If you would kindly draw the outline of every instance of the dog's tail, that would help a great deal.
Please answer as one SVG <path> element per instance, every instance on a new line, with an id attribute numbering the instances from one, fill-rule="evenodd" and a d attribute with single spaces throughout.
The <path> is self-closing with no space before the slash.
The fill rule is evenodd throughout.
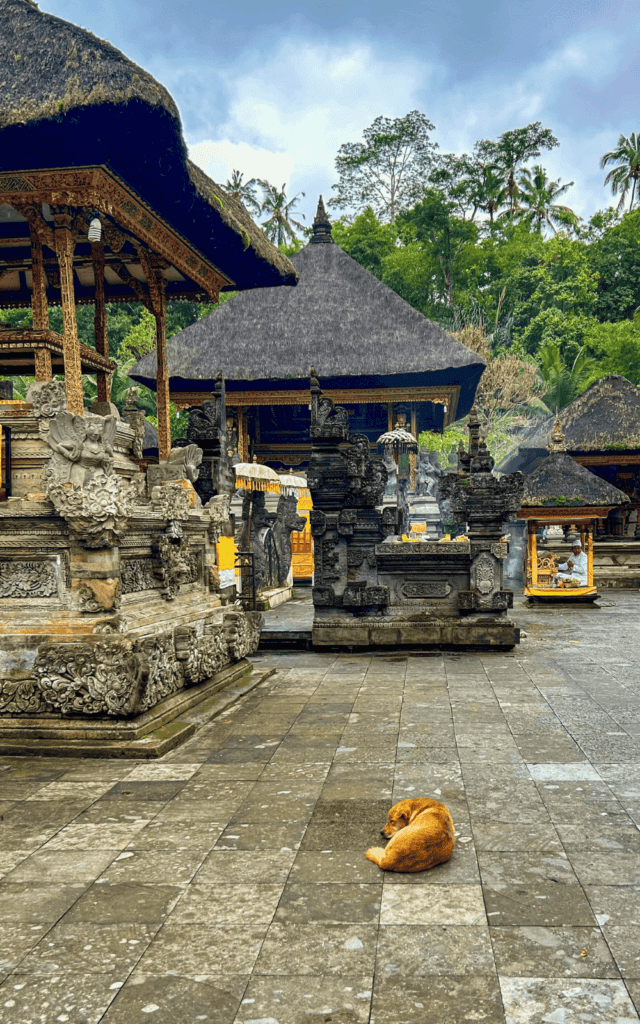
<path id="1" fill-rule="evenodd" d="M 368 849 L 365 854 L 365 857 L 379 866 L 381 866 L 380 863 L 385 853 L 385 849 L 381 847 L 374 847 Z"/>

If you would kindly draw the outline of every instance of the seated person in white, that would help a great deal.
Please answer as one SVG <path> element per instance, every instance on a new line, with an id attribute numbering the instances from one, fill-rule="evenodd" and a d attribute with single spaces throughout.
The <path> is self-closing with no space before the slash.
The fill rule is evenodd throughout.
<path id="1" fill-rule="evenodd" d="M 588 565 L 587 556 L 582 549 L 582 545 L 580 541 L 576 539 L 572 545 L 572 553 L 565 563 L 559 565 L 556 580 L 575 580 L 582 586 L 588 586 Z"/>

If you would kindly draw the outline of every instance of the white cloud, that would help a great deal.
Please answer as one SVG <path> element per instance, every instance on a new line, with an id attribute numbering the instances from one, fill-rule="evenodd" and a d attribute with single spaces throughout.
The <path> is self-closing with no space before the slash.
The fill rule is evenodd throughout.
<path id="1" fill-rule="evenodd" d="M 275 184 L 294 181 L 290 191 L 307 190 L 307 200 L 303 205 L 308 218 L 314 214 L 318 191 L 329 197 L 335 176 L 334 160 L 341 143 L 361 138 L 362 130 L 381 113 L 392 117 L 401 116 L 421 105 L 419 95 L 430 70 L 414 62 L 379 57 L 370 46 L 356 43 L 335 46 L 288 39 L 263 63 L 242 74 L 225 73 L 225 85 L 229 101 L 227 118 L 217 129 L 218 141 L 207 139 L 190 146 L 191 158 L 215 178 L 224 180 L 235 166 L 249 177 L 264 176 Z"/>
<path id="2" fill-rule="evenodd" d="M 615 143 L 618 133 L 629 126 L 603 125 L 602 130 L 590 131 L 564 121 L 556 112 L 557 101 L 570 81 L 578 79 L 598 88 L 614 75 L 623 54 L 624 38 L 611 32 L 582 33 L 566 39 L 542 61 L 523 67 L 518 77 L 506 79 L 498 70 L 457 84 L 449 81 L 444 67 L 383 52 L 373 44 L 354 42 L 335 44 L 298 37 L 285 39 L 265 57 L 254 52 L 243 54 L 243 70 L 217 70 L 218 83 L 227 100 L 226 114 L 209 136 L 191 144 L 191 157 L 217 180 L 225 181 L 234 167 L 242 171 L 246 177 L 262 176 L 278 185 L 286 180 L 290 192 L 305 190 L 308 198 L 300 204 L 310 220 L 319 191 L 329 198 L 335 177 L 334 159 L 341 143 L 360 140 L 363 131 L 378 115 L 401 116 L 413 109 L 421 109 L 436 125 L 434 136 L 443 151 L 468 152 L 478 138 L 496 138 L 501 132 L 539 119 L 558 136 L 562 148 L 543 153 L 541 160 L 552 176 L 577 183 L 564 200 L 583 216 L 610 202 L 598 164 L 600 155 Z"/>

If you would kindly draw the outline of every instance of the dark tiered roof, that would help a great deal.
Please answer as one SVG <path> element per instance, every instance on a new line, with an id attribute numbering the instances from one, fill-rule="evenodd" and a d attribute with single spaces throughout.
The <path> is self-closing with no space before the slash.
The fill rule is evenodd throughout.
<path id="1" fill-rule="evenodd" d="M 541 507 L 568 508 L 614 506 L 625 504 L 630 500 L 623 492 L 609 484 L 579 464 L 566 452 L 555 451 L 551 453 L 533 472 L 526 477 L 522 503 L 523 507 Z"/>
<path id="2" fill-rule="evenodd" d="M 611 451 L 614 462 L 615 451 L 640 449 L 640 389 L 620 375 L 609 375 L 595 382 L 572 402 L 559 412 L 559 419 L 564 435 L 567 450 L 574 453 Z M 520 470 L 526 473 L 531 471 L 547 456 L 547 446 L 554 420 L 551 416 L 523 436 L 498 468 L 504 473 Z"/>
<path id="3" fill-rule="evenodd" d="M 0 174 L 37 169 L 103 165 L 108 167 L 210 261 L 232 279 L 238 289 L 296 283 L 296 275 L 290 263 L 253 222 L 242 205 L 189 161 L 178 111 L 168 91 L 114 47 L 77 26 L 40 11 L 33 0 L 0 0 Z"/>
<path id="4" fill-rule="evenodd" d="M 468 413 L 484 366 L 481 358 L 424 316 L 336 245 L 331 239 L 330 224 L 321 198 L 310 243 L 290 258 L 300 276 L 296 289 L 269 288 L 237 295 L 209 315 L 173 337 L 166 348 L 172 390 L 203 391 L 210 389 L 220 369 L 232 391 L 236 382 L 252 381 L 255 386 L 287 386 L 286 382 L 308 380 L 309 368 L 314 365 L 325 387 L 342 387 L 355 377 L 372 387 L 396 383 L 427 386 L 459 383 L 461 391 L 456 415 Z M 155 387 L 156 354 L 149 354 L 135 366 L 130 376 L 150 387 Z"/>

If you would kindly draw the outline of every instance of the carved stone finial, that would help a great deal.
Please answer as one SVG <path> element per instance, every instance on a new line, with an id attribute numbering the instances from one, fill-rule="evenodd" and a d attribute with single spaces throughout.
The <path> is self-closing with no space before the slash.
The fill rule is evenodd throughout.
<path id="1" fill-rule="evenodd" d="M 477 447 L 476 453 L 472 459 L 470 467 L 472 473 L 491 473 L 495 464 L 494 460 L 491 455 L 488 449 L 484 438 L 480 438 Z"/>
<path id="2" fill-rule="evenodd" d="M 324 204 L 322 195 L 320 194 L 316 214 L 313 223 L 313 233 L 311 239 L 311 243 L 332 243 L 331 224 Z"/>
<path id="3" fill-rule="evenodd" d="M 547 445 L 549 453 L 560 452 L 565 452 L 567 451 L 565 440 L 559 416 L 556 414 L 554 421 L 554 426 Z"/>
<path id="4" fill-rule="evenodd" d="M 38 418 L 51 418 L 66 411 L 66 396 L 64 383 L 55 381 L 37 382 L 30 385 L 27 391 L 26 400 L 33 405 L 34 415 Z"/>

